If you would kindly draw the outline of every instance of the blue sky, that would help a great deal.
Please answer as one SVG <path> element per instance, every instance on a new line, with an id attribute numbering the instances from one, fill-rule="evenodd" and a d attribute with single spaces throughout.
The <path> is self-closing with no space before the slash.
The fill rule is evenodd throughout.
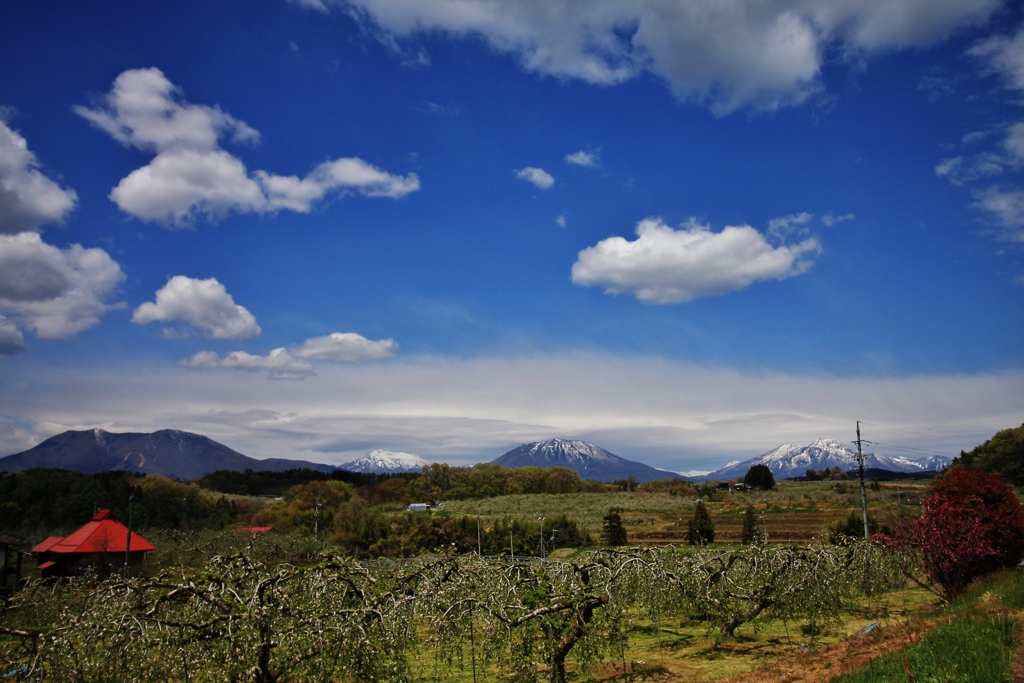
<path id="1" fill-rule="evenodd" d="M 267 0 L 158 6 L 138 2 L 70 3 L 14 1 L 0 9 L 0 453 L 15 453 L 65 429 L 100 427 L 114 431 L 174 428 L 203 433 L 249 455 L 342 462 L 382 448 L 460 464 L 494 458 L 522 442 L 557 437 L 589 439 L 618 454 L 676 471 L 704 470 L 818 436 L 850 441 L 858 418 L 879 452 L 895 455 L 955 454 L 1024 419 L 1024 11 L 999 0 L 783 0 L 733 3 L 492 0 Z"/>

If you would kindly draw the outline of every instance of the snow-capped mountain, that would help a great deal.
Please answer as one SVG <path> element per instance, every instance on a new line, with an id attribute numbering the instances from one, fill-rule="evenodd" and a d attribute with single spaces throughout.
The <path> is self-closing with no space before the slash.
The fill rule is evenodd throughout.
<path id="1" fill-rule="evenodd" d="M 575 470 L 582 479 L 605 482 L 610 482 L 634 476 L 637 482 L 641 482 L 678 477 L 675 473 L 657 469 L 642 463 L 624 459 L 591 443 L 577 440 L 564 440 L 556 438 L 546 441 L 523 444 L 491 462 L 509 468 L 532 466 L 545 468 L 563 467 Z"/>
<path id="2" fill-rule="evenodd" d="M 368 455 L 353 461 L 339 465 L 338 468 L 353 472 L 384 474 L 415 472 L 420 472 L 422 467 L 430 465 L 428 461 L 414 454 L 381 450 L 374 450 Z"/>
<path id="3" fill-rule="evenodd" d="M 809 469 L 817 470 L 838 467 L 845 472 L 858 467 L 857 454 L 853 448 L 832 439 L 819 439 L 807 446 L 784 445 L 754 458 L 727 466 L 701 477 L 706 480 L 733 479 L 744 476 L 751 465 L 762 464 L 768 466 L 776 479 L 804 476 Z M 920 460 L 865 453 L 865 468 L 904 473 L 940 471 L 951 463 L 951 459 L 941 456 L 933 456 Z"/>

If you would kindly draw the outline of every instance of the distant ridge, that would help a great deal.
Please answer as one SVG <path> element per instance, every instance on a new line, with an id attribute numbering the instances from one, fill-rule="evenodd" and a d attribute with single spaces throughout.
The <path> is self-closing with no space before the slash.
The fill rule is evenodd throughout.
<path id="1" fill-rule="evenodd" d="M 807 446 L 785 444 L 754 458 L 727 466 L 703 476 L 701 480 L 720 480 L 741 478 L 753 464 L 767 465 L 776 479 L 805 476 L 807 470 L 831 469 L 838 467 L 844 472 L 858 467 L 856 451 L 834 439 L 819 439 Z M 952 459 L 942 456 L 932 456 L 919 460 L 865 453 L 865 468 L 875 472 L 922 474 L 935 473 L 950 465 Z"/>
<path id="2" fill-rule="evenodd" d="M 575 470 L 584 479 L 603 482 L 610 482 L 634 476 L 637 482 L 644 482 L 661 479 L 682 478 L 676 473 L 657 469 L 642 463 L 624 459 L 591 443 L 575 440 L 556 439 L 546 441 L 523 444 L 491 462 L 509 468 L 532 466 L 547 468 L 556 467 L 564 467 Z"/>
<path id="3" fill-rule="evenodd" d="M 330 473 L 336 467 L 313 462 L 280 458 L 262 460 L 243 455 L 205 436 L 177 430 L 161 430 L 151 433 L 116 433 L 95 429 L 83 431 L 68 431 L 53 437 L 26 451 L 0 458 L 0 472 L 18 471 L 38 467 L 73 470 L 85 473 L 108 471 L 121 471 L 145 474 L 158 474 L 183 480 L 197 479 L 217 470 L 283 471 L 289 469 L 307 468 Z"/>

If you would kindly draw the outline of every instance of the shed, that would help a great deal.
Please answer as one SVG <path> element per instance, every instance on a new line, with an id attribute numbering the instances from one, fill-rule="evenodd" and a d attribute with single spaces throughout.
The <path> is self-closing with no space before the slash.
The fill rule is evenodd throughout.
<path id="1" fill-rule="evenodd" d="M 424 512 L 429 510 L 429 505 L 425 503 L 412 503 L 407 506 L 406 510 L 411 511 Z"/>
<path id="2" fill-rule="evenodd" d="M 14 591 L 21 577 L 22 553 L 16 544 L 4 541 L 0 541 L 0 594 L 10 593 Z"/>
<path id="3" fill-rule="evenodd" d="M 44 577 L 53 576 L 65 576 L 80 573 L 88 567 L 94 567 L 102 578 L 119 572 L 124 568 L 127 550 L 129 573 L 133 576 L 138 575 L 144 565 L 146 554 L 157 549 L 154 545 L 134 532 L 129 533 L 129 529 L 116 520 L 109 509 L 100 509 L 89 522 L 67 537 L 49 537 L 32 548 L 31 552 L 36 556 L 38 568 Z"/>

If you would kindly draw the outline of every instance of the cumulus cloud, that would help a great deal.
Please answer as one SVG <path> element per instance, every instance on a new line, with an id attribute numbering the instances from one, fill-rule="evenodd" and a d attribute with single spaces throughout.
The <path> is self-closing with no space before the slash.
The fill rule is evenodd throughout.
<path id="1" fill-rule="evenodd" d="M 598 154 L 580 150 L 578 152 L 566 155 L 564 159 L 566 163 L 583 167 L 594 168 L 598 168 L 600 164 Z"/>
<path id="2" fill-rule="evenodd" d="M 392 357 L 397 353 L 398 345 L 393 339 L 371 340 L 355 333 L 342 333 L 336 332 L 326 336 L 311 338 L 299 345 L 274 349 L 266 356 L 255 355 L 242 351 L 228 353 L 222 359 L 216 352 L 206 351 L 199 352 L 180 362 L 181 366 L 193 369 L 204 370 L 222 368 L 255 371 L 267 371 L 269 379 L 286 379 L 299 380 L 316 374 L 313 362 L 352 363 L 371 360 L 381 360 Z"/>
<path id="3" fill-rule="evenodd" d="M 303 178 L 260 171 L 250 173 L 240 159 L 219 147 L 223 138 L 235 143 L 258 143 L 259 132 L 216 107 L 189 103 L 158 68 L 127 70 L 116 78 L 111 90 L 95 108 L 77 106 L 74 111 L 125 145 L 156 154 L 152 161 L 122 179 L 109 196 L 122 210 L 140 219 L 174 225 L 189 225 L 200 217 L 215 221 L 231 213 L 265 213 L 285 210 L 307 213 L 330 194 L 356 194 L 368 197 L 399 198 L 419 189 L 419 180 L 415 173 L 396 177 L 359 158 L 343 158 L 322 163 Z"/>
<path id="4" fill-rule="evenodd" d="M 771 109 L 798 103 L 820 89 L 820 72 L 826 53 L 856 56 L 931 44 L 957 29 L 985 21 L 1002 3 L 998 0 L 890 0 L 884 3 L 859 0 L 780 0 L 770 3 L 749 1 L 724 2 L 645 0 L 626 3 L 616 0 L 507 0 L 292 0 L 298 4 L 322 12 L 333 5 L 367 23 L 386 45 L 397 46 L 401 40 L 439 31 L 458 37 L 482 37 L 493 50 L 514 56 L 528 72 L 604 85 L 619 84 L 648 72 L 663 78 L 678 99 L 705 103 L 720 115 L 742 108 Z"/>
<path id="5" fill-rule="evenodd" d="M 7 316 L 21 327 L 31 329 L 41 338 L 63 338 L 71 336 L 98 323 L 101 314 L 124 305 L 104 303 L 124 277 L 119 265 L 101 248 L 88 249 L 76 244 L 63 250 L 45 243 L 36 232 L 24 232 L 16 235 L 0 235 L 0 313 Z"/>
<path id="6" fill-rule="evenodd" d="M 24 339 L 22 333 L 14 323 L 0 314 L 0 357 L 7 357 L 21 352 L 25 350 Z"/>
<path id="7" fill-rule="evenodd" d="M 10 128 L 0 118 L 0 234 L 14 234 L 27 230 L 34 230 L 45 224 L 62 223 L 67 214 L 72 210 L 77 200 L 75 190 L 62 188 L 40 171 L 40 165 L 34 154 L 29 150 L 25 138 Z"/>
<path id="8" fill-rule="evenodd" d="M 158 322 L 170 323 L 179 322 L 204 331 L 209 338 L 222 340 L 233 339 L 249 339 L 260 334 L 261 330 L 254 317 L 246 308 L 235 303 L 232 297 L 221 283 L 214 278 L 202 280 L 180 275 L 171 278 L 164 287 L 156 292 L 155 301 L 143 303 L 134 312 L 132 322 L 139 324 Z"/>
<path id="9" fill-rule="evenodd" d="M 284 347 L 272 350 L 267 356 L 253 355 L 243 351 L 230 352 L 222 358 L 214 352 L 202 351 L 179 363 L 184 367 L 194 369 L 209 369 L 224 368 L 251 371 L 267 371 L 269 379 L 302 379 L 315 374 L 313 366 L 310 362 L 296 358 Z"/>
<path id="10" fill-rule="evenodd" d="M 516 178 L 529 182 L 539 189 L 544 190 L 550 189 L 554 185 L 555 179 L 548 173 L 542 169 L 534 167 L 525 167 L 515 172 Z"/>
<path id="11" fill-rule="evenodd" d="M 372 341 L 356 333 L 340 333 L 336 332 L 326 336 L 312 338 L 290 351 L 292 355 L 303 360 L 335 362 L 355 362 L 365 360 L 378 360 L 394 356 L 397 350 L 397 344 L 391 339 Z"/>
<path id="12" fill-rule="evenodd" d="M 761 233 L 748 226 L 730 226 L 717 233 L 691 219 L 678 230 L 669 227 L 659 217 L 641 220 L 636 227 L 637 239 L 632 242 L 620 237 L 611 237 L 581 251 L 572 267 L 572 283 L 584 286 L 603 286 L 609 294 L 632 293 L 641 301 L 652 304 L 676 304 L 707 296 L 719 295 L 742 289 L 759 280 L 781 280 L 807 272 L 821 248 L 816 238 L 808 238 L 795 245 L 772 247 Z"/>

